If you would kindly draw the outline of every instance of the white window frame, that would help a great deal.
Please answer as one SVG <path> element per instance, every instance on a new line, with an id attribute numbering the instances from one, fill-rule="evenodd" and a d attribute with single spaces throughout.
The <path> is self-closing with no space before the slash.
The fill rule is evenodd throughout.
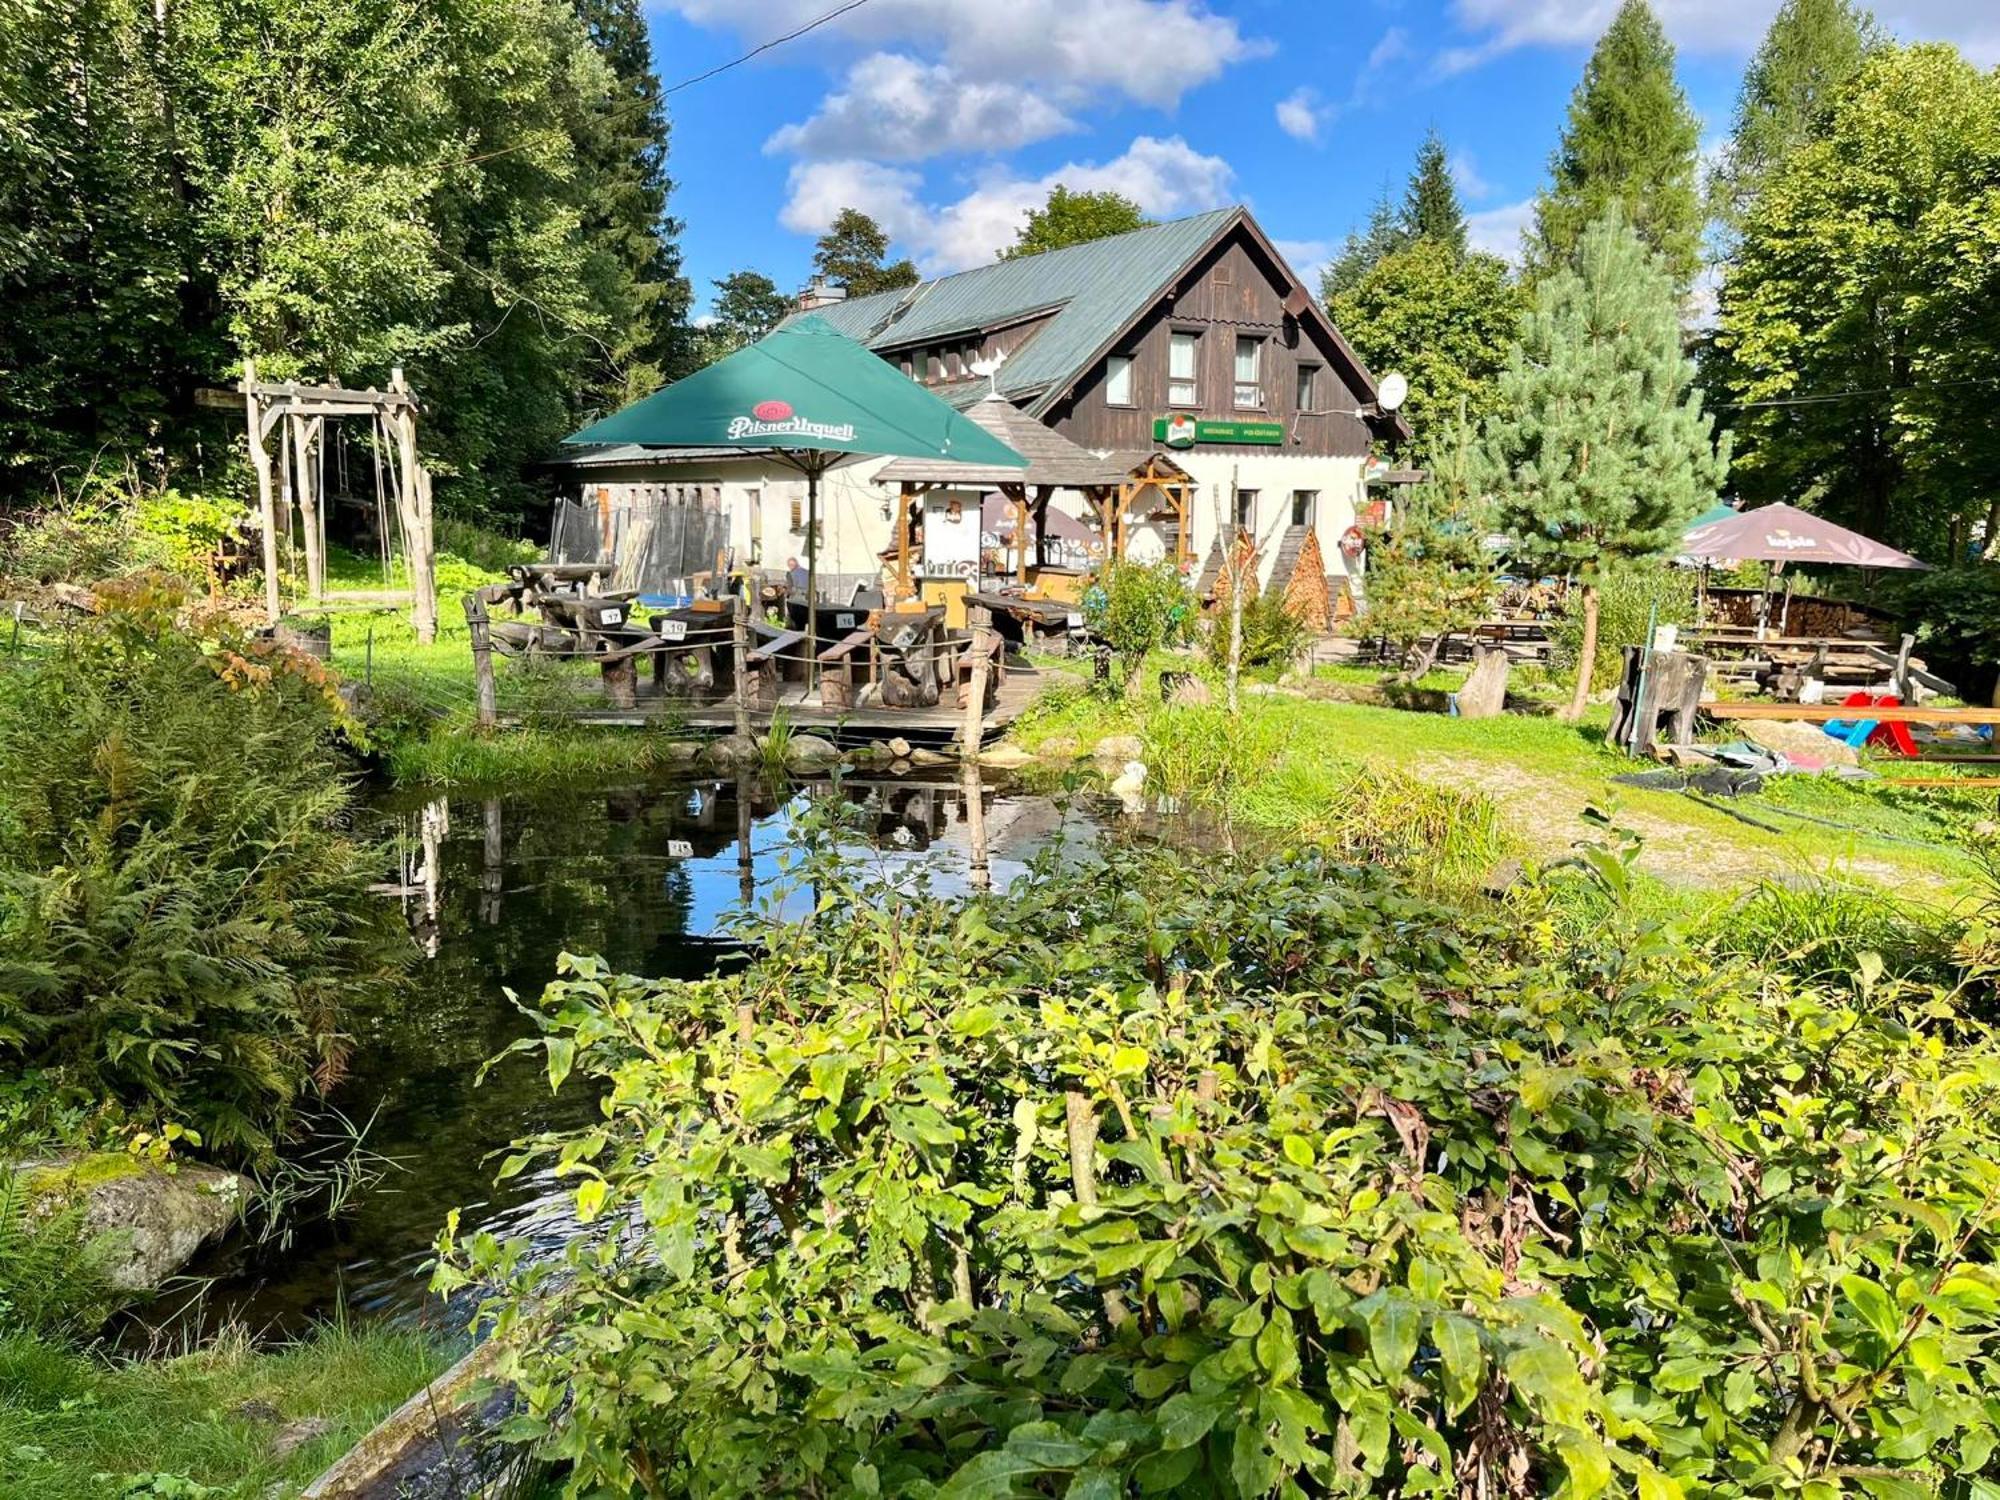
<path id="1" fill-rule="evenodd" d="M 1198 407 L 1200 403 L 1199 379 L 1200 333 L 1188 330 L 1171 330 L 1169 342 L 1169 404 L 1178 407 Z M 1183 376 L 1176 371 L 1176 355 L 1182 349 L 1187 349 L 1189 357 L 1187 374 Z"/>
<path id="2" fill-rule="evenodd" d="M 1239 487 L 1235 491 L 1235 523 L 1238 530 L 1256 534 L 1257 526 L 1257 512 L 1261 493 L 1259 489 Z"/>
<path id="3" fill-rule="evenodd" d="M 1262 410 L 1265 406 L 1264 388 L 1262 384 L 1264 339 L 1251 335 L 1238 335 L 1235 344 L 1233 366 L 1233 406 L 1239 410 Z M 1249 378 L 1244 377 L 1246 351 L 1249 356 Z"/>
<path id="4" fill-rule="evenodd" d="M 1105 400 L 1107 405 L 1121 407 L 1133 407 L 1133 358 L 1128 355 L 1111 355 L 1106 359 Z"/>
<path id="5" fill-rule="evenodd" d="M 1297 489 L 1291 492 L 1291 525 L 1316 526 L 1320 491 Z M 1301 498 L 1305 500 L 1305 513 L 1302 518 L 1299 513 Z"/>

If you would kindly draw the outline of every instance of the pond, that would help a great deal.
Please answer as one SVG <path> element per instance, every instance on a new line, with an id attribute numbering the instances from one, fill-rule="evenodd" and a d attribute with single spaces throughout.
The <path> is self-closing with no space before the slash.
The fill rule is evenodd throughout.
<path id="1" fill-rule="evenodd" d="M 534 1058 L 513 1058 L 478 1081 L 480 1066 L 533 1027 L 506 992 L 533 1002 L 564 951 L 599 953 L 616 969 L 659 977 L 697 978 L 741 957 L 727 927 L 747 899 L 798 915 L 812 899 L 783 874 L 807 800 L 803 791 L 716 779 L 519 795 L 457 794 L 429 801 L 396 795 L 370 805 L 398 848 L 402 870 L 380 893 L 400 908 L 421 954 L 411 981 L 383 1011 L 356 1019 L 348 1072 L 331 1100 L 349 1121 L 367 1124 L 366 1147 L 394 1165 L 335 1216 L 294 1223 L 288 1245 L 230 1243 L 189 1269 L 205 1283 L 197 1300 L 162 1299 L 146 1311 L 145 1327 L 206 1331 L 234 1321 L 257 1333 L 287 1335 L 340 1312 L 420 1318 L 446 1316 L 426 1288 L 429 1249 L 448 1209 L 461 1206 L 464 1222 L 559 1244 L 568 1227 L 567 1193 L 547 1176 L 493 1186 L 496 1153 L 521 1134 L 575 1124 L 595 1114 L 591 1096 L 577 1088 L 553 1096 Z M 849 802 L 856 830 L 842 846 L 843 858 L 893 876 L 924 871 L 939 890 L 965 887 L 970 860 L 965 795 L 958 782 L 889 777 L 843 780 L 832 793 Z M 1085 844 L 1098 826 L 1087 807 L 987 783 L 982 799 L 993 883 L 1003 886 L 1051 843 Z"/>

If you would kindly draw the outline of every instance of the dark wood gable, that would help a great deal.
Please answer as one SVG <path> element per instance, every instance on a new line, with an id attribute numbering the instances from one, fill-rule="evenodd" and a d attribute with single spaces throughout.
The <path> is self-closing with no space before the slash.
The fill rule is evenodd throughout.
<path id="1" fill-rule="evenodd" d="M 1085 449 L 1151 449 L 1155 419 L 1184 411 L 1200 420 L 1282 422 L 1289 440 L 1281 447 L 1244 448 L 1245 452 L 1309 455 L 1366 454 L 1377 431 L 1352 413 L 1374 401 L 1369 376 L 1311 296 L 1285 272 L 1272 246 L 1246 217 L 1238 217 L 1133 323 L 1114 338 L 1071 387 L 1048 406 L 1043 418 Z M 1176 333 L 1196 335 L 1196 402 L 1191 406 L 1172 401 L 1171 348 Z M 1257 341 L 1260 403 L 1238 405 L 1235 375 L 1239 339 Z M 1115 356 L 1130 358 L 1130 404 L 1108 400 L 1107 360 Z M 1312 371 L 1311 406 L 1301 409 L 1300 367 Z M 1205 445 L 1204 452 L 1231 451 L 1218 445 Z M 1390 428 L 1377 418 L 1383 436 Z"/>

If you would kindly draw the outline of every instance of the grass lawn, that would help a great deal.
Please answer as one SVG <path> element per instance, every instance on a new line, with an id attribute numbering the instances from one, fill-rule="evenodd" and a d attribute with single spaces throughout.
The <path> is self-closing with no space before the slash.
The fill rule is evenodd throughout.
<path id="1" fill-rule="evenodd" d="M 1454 875 L 1507 852 L 1543 862 L 1567 855 L 1580 840 L 1604 836 L 1585 811 L 1597 808 L 1644 839 L 1640 869 L 1674 886 L 1736 888 L 1762 879 L 1860 878 L 1939 902 L 1967 890 L 1981 873 L 1969 837 L 1992 803 L 1969 792 L 1931 791 L 1816 776 L 1772 777 L 1758 794 L 1707 805 L 1679 792 L 1618 785 L 1613 777 L 1650 767 L 1604 745 L 1608 708 L 1596 707 L 1579 726 L 1547 714 L 1513 713 L 1491 720 L 1463 720 L 1441 713 L 1248 691 L 1239 725 L 1217 708 L 1161 707 L 1154 680 L 1161 669 L 1184 664 L 1167 658 L 1148 664 L 1146 692 L 1111 702 L 1065 680 L 1014 729 L 1016 742 L 1058 762 L 1115 733 L 1141 736 L 1153 788 L 1219 802 L 1248 824 L 1346 843 L 1372 854 L 1366 822 L 1415 816 Z M 1380 683 L 1377 670 L 1346 667 L 1322 671 L 1308 690 L 1317 696 Z M 1461 674 L 1439 671 L 1416 686 L 1421 690 L 1452 689 Z M 1387 790 L 1356 780 L 1357 766 Z M 1769 826 L 1751 826 L 1723 806 Z M 1233 758 L 1231 770 L 1210 764 Z"/>
<path id="2" fill-rule="evenodd" d="M 258 1353 L 235 1339 L 177 1359 L 115 1363 L 21 1335 L 0 1335 L 0 1500 L 100 1500 L 107 1496 L 290 1496 L 449 1363 L 445 1353 L 419 1333 L 374 1326 L 366 1330 L 328 1329 L 306 1342 Z M 286 1454 L 275 1452 L 286 1424 L 319 1418 L 328 1428 Z"/>

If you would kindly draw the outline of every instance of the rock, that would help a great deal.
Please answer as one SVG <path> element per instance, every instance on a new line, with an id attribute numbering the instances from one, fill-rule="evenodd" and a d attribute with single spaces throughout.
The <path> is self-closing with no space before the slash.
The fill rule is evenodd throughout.
<path id="1" fill-rule="evenodd" d="M 755 740 L 747 736 L 729 734 L 714 739 L 703 746 L 703 757 L 713 765 L 728 767 L 755 765 L 763 761 L 762 751 Z"/>
<path id="2" fill-rule="evenodd" d="M 1193 673 L 1181 674 L 1181 680 L 1167 700 L 1172 707 L 1207 707 L 1214 703 L 1214 695 L 1206 681 Z"/>
<path id="3" fill-rule="evenodd" d="M 83 1236 L 106 1281 L 119 1291 L 153 1293 L 187 1263 L 203 1243 L 235 1225 L 248 1198 L 250 1181 L 236 1173 L 185 1161 L 172 1172 L 125 1153 L 101 1151 L 21 1164 L 15 1170 L 36 1209 L 81 1201 Z"/>
<path id="4" fill-rule="evenodd" d="M 283 1459 L 299 1448 L 331 1431 L 333 1424 L 328 1419 L 314 1416 L 295 1420 L 282 1427 L 273 1438 L 270 1452 L 273 1459 Z"/>
<path id="5" fill-rule="evenodd" d="M 1489 897 L 1497 899 L 1507 894 L 1523 877 L 1523 864 L 1519 858 L 1507 857 L 1497 862 L 1486 874 L 1482 881 L 1482 892 Z"/>
<path id="6" fill-rule="evenodd" d="M 841 758 L 839 748 L 829 740 L 818 736 L 801 734 L 793 736 L 784 746 L 784 762 L 788 769 L 803 771 L 824 769 L 838 763 Z"/>
<path id="7" fill-rule="evenodd" d="M 1109 735 L 1099 740 L 1093 748 L 1092 753 L 1097 760 L 1122 763 L 1134 760 L 1145 752 L 1143 742 L 1139 736 L 1130 734 Z"/>
<path id="8" fill-rule="evenodd" d="M 935 767 L 956 763 L 957 756 L 917 746 L 911 750 L 907 758 L 912 765 L 922 767 Z"/>
<path id="9" fill-rule="evenodd" d="M 667 742 L 663 748 L 664 758 L 673 763 L 683 765 L 691 764 L 700 757 L 703 747 L 699 742 L 687 740 L 673 740 Z"/>
<path id="10" fill-rule="evenodd" d="M 886 747 L 891 758 L 899 760 L 911 758 L 912 748 L 910 743 L 902 737 L 898 736 L 889 740 Z"/>
<path id="11" fill-rule="evenodd" d="M 1858 763 L 1857 751 L 1827 733 L 1819 725 L 1793 720 L 1744 720 L 1737 725 L 1743 737 L 1764 748 L 1789 756 L 1799 756 L 1823 765 L 1854 765 Z"/>
<path id="12" fill-rule="evenodd" d="M 275 1425 L 282 1420 L 282 1413 L 268 1401 L 252 1398 L 241 1403 L 234 1410 L 234 1415 L 245 1420 Z"/>
<path id="13" fill-rule="evenodd" d="M 1058 735 L 1045 738 L 1038 747 L 1039 757 L 1046 759 L 1066 759 L 1075 757 L 1081 750 L 1081 744 L 1075 736 L 1067 735 Z"/>
<path id="14" fill-rule="evenodd" d="M 1003 743 L 980 753 L 979 759 L 982 765 L 1002 769 L 1017 769 L 1033 762 L 1035 757 L 1019 746 L 1011 743 Z"/>
<path id="15" fill-rule="evenodd" d="M 1144 763 L 1135 760 L 1127 762 L 1118 777 L 1111 782 L 1109 790 L 1123 801 L 1138 797 L 1143 791 L 1149 770 Z"/>

